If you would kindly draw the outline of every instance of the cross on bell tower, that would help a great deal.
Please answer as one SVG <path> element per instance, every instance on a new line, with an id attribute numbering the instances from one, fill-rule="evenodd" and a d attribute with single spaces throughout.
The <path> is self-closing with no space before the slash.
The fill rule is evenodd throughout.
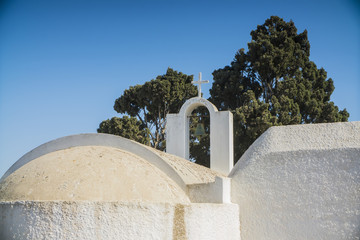
<path id="1" fill-rule="evenodd" d="M 200 79 L 202 78 L 202 75 L 200 71 L 199 74 L 199 80 L 197 81 L 192 81 L 193 84 L 198 84 L 198 97 L 202 97 L 201 88 L 201 84 L 205 83 L 209 83 L 209 82 L 208 80 L 204 80 Z"/>

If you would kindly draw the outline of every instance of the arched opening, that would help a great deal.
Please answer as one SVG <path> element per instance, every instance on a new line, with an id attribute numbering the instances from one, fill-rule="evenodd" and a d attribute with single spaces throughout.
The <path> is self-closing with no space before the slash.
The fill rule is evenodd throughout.
<path id="1" fill-rule="evenodd" d="M 166 145 L 167 152 L 186 159 L 190 159 L 190 128 L 189 124 L 190 120 L 189 116 L 191 116 L 193 111 L 203 105 L 208 111 L 211 132 L 209 132 L 210 148 L 210 168 L 225 174 L 229 173 L 233 166 L 233 117 L 231 112 L 227 111 L 218 111 L 216 107 L 212 103 L 205 99 L 197 97 L 190 99 L 183 104 L 178 114 L 167 114 Z"/>
<path id="2" fill-rule="evenodd" d="M 204 106 L 199 106 L 191 112 L 192 113 L 188 116 L 189 120 L 188 122 L 189 124 L 189 159 L 196 163 L 210 168 L 210 114 L 208 109 Z"/>

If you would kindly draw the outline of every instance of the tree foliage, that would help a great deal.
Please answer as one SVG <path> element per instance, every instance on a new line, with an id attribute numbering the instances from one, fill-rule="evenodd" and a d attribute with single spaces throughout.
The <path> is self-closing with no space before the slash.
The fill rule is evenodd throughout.
<path id="1" fill-rule="evenodd" d="M 205 106 L 201 106 L 192 111 L 191 115 L 189 123 L 190 123 L 190 136 L 189 147 L 190 149 L 189 154 L 190 159 L 198 164 L 208 167 L 210 167 L 210 115 L 208 110 Z M 205 134 L 199 136 L 195 136 L 195 132 L 198 124 L 203 124 L 205 132 Z"/>
<path id="2" fill-rule="evenodd" d="M 106 120 L 101 122 L 99 127 L 97 131 L 100 133 L 109 133 L 127 138 L 138 142 L 144 144 L 149 145 L 150 141 L 149 135 L 149 129 L 144 126 L 137 118 L 133 117 L 123 116 L 122 118 L 116 117 Z"/>
<path id="3" fill-rule="evenodd" d="M 115 100 L 114 110 L 121 114 L 127 114 L 123 117 L 103 121 L 100 125 L 98 131 L 122 136 L 134 140 L 140 139 L 142 143 L 147 143 L 153 147 L 160 150 L 164 150 L 165 146 L 165 133 L 166 115 L 169 113 L 177 113 L 185 101 L 190 98 L 196 96 L 197 92 L 196 87 L 192 84 L 193 76 L 189 76 L 180 72 L 175 71 L 168 67 L 166 74 L 158 76 L 154 79 L 142 85 L 133 86 L 126 90 L 119 98 Z M 119 130 L 128 124 L 133 125 L 126 130 Z"/>
<path id="4" fill-rule="evenodd" d="M 332 79 L 327 77 L 326 71 L 322 68 L 318 69 L 314 62 L 310 61 L 310 44 L 307 37 L 307 31 L 298 34 L 297 29 L 292 21 L 287 22 L 276 16 L 272 16 L 262 25 L 257 26 L 257 29 L 251 32 L 252 39 L 248 46 L 248 51 L 241 49 L 236 53 L 234 59 L 229 66 L 213 71 L 214 82 L 210 92 L 211 96 L 209 100 L 213 102 L 220 110 L 231 110 L 234 114 L 234 121 L 235 159 L 237 160 L 258 136 L 271 126 L 293 124 L 347 121 L 349 115 L 346 109 L 340 111 L 330 99 L 334 86 Z"/>
<path id="5" fill-rule="evenodd" d="M 306 30 L 301 33 L 297 33 L 297 29 L 292 21 L 287 22 L 276 16 L 272 16 L 251 32 L 252 41 L 248 43 L 248 51 L 242 48 L 236 54 L 230 65 L 214 71 L 213 76 L 214 81 L 210 92 L 211 96 L 209 100 L 215 104 L 219 110 L 231 110 L 234 115 L 234 142 L 235 160 L 237 160 L 256 139 L 271 126 L 295 124 L 347 121 L 349 115 L 346 109 L 340 111 L 330 99 L 334 86 L 332 79 L 327 77 L 326 71 L 322 68 L 318 68 L 310 59 L 310 45 Z M 184 102 L 197 94 L 197 88 L 191 84 L 193 77 L 169 68 L 165 75 L 161 75 L 142 85 L 138 85 L 128 88 L 115 102 L 114 109 L 125 116 L 120 118 L 116 117 L 102 122 L 99 127 L 98 132 L 111 133 L 135 140 L 161 150 L 165 149 L 165 134 L 166 114 L 171 113 L 177 113 Z M 206 136 L 196 136 L 190 133 L 190 158 L 194 159 L 200 164 L 209 166 L 209 125 L 208 110 L 199 108 L 192 113 L 196 118 L 191 118 L 190 130 L 194 131 L 197 123 L 201 121 L 205 124 Z"/>

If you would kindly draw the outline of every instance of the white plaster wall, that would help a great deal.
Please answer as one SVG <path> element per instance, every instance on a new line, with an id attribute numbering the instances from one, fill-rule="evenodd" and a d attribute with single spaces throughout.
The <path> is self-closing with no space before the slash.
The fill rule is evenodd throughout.
<path id="1" fill-rule="evenodd" d="M 205 183 L 201 184 L 195 184 L 187 185 L 188 187 L 189 199 L 190 197 L 191 202 L 196 203 L 230 203 L 231 185 L 231 179 L 229 178 L 220 177 L 216 177 L 214 182 Z"/>
<path id="2" fill-rule="evenodd" d="M 216 171 L 226 174 L 230 172 L 234 165 L 233 146 L 233 114 L 229 111 L 219 111 L 214 114 L 215 116 L 211 119 L 210 126 L 210 136 L 211 134 L 210 142 L 210 146 L 214 149 L 211 153 L 210 158 L 210 168 Z"/>
<path id="3" fill-rule="evenodd" d="M 202 240 L 207 240 L 211 239 L 218 240 L 241 240 L 240 236 L 239 219 L 237 215 L 239 210 L 237 204 L 202 204 L 191 204 L 191 208 L 187 209 L 186 214 L 186 225 L 187 239 Z"/>
<path id="4" fill-rule="evenodd" d="M 1 218 L 0 225 L 0 239 L 117 239 L 203 239 L 216 240 L 220 239 L 239 240 L 240 236 L 239 230 L 238 207 L 234 204 L 192 204 L 188 205 L 176 204 L 117 202 L 64 202 L 48 201 L 44 202 L 29 201 L 25 202 L 0 202 L 0 209 Z"/>
<path id="5" fill-rule="evenodd" d="M 239 204 L 241 234 L 242 240 L 281 239 L 360 239 L 360 122 L 347 123 L 321 124 L 276 127 L 271 128 L 260 137 L 247 151 L 235 166 L 230 175 L 232 179 L 232 202 Z"/>

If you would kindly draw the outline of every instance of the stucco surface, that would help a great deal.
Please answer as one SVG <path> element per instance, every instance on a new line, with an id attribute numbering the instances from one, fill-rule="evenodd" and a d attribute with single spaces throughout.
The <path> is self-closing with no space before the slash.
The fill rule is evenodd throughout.
<path id="1" fill-rule="evenodd" d="M 215 182 L 215 179 L 217 176 L 222 177 L 226 177 L 226 175 L 206 167 L 196 164 L 177 156 L 167 153 L 156 150 L 161 157 L 177 172 L 186 184 L 199 184 L 204 183 Z"/>
<path id="2" fill-rule="evenodd" d="M 187 195 L 175 182 L 160 170 L 146 160 L 134 154 L 113 147 L 97 146 L 79 146 L 53 152 L 41 156 L 29 162 L 18 169 L 0 182 L 0 201 L 29 200 L 71 200 L 126 201 L 132 201 L 136 200 L 156 202 L 167 202 L 184 203 L 189 202 Z"/>
<path id="3" fill-rule="evenodd" d="M 194 163 L 174 155 L 163 152 L 127 139 L 118 136 L 107 134 L 79 134 L 64 137 L 48 142 L 38 147 L 27 153 L 16 162 L 2 177 L 0 181 L 4 179 L 19 168 L 31 161 L 43 155 L 53 152 L 79 146 L 105 146 L 112 147 L 134 153 L 152 164 L 162 171 L 173 180 L 186 192 L 186 184 L 196 184 L 214 182 L 216 176 L 226 177 L 221 173 Z"/>
<path id="4" fill-rule="evenodd" d="M 232 180 L 231 202 L 239 204 L 241 234 L 242 240 L 284 239 L 360 239 L 360 122 L 302 125 L 269 128 L 247 151 L 235 166 L 229 176 Z"/>
<path id="5" fill-rule="evenodd" d="M 78 202 L 60 201 L 48 201 L 44 202 L 32 201 L 24 202 L 0 202 L 0 239 L 68 239 L 130 239 L 165 240 L 169 239 L 180 240 L 195 240 L 199 239 L 216 240 L 222 239 L 235 240 L 240 240 L 238 212 L 238 207 L 234 204 L 181 204 L 126 202 L 94 202 L 82 201 Z"/>
<path id="6" fill-rule="evenodd" d="M 191 202 L 202 203 L 230 203 L 231 201 L 231 180 L 230 178 L 222 177 L 216 177 L 215 182 L 188 185 L 188 195 L 191 201 Z"/>
<path id="7" fill-rule="evenodd" d="M 116 148 L 136 154 L 139 157 L 144 159 L 156 167 L 160 170 L 180 186 L 186 192 L 186 185 L 183 180 L 179 175 L 169 164 L 165 162 L 163 158 L 153 149 L 131 140 L 110 134 L 91 134 L 84 134 L 72 135 L 56 139 L 41 145 L 27 153 L 12 165 L 8 171 L 4 174 L 0 180 L 1 181 L 18 169 L 31 161 L 44 155 L 53 152 L 79 146 L 106 146 Z"/>

